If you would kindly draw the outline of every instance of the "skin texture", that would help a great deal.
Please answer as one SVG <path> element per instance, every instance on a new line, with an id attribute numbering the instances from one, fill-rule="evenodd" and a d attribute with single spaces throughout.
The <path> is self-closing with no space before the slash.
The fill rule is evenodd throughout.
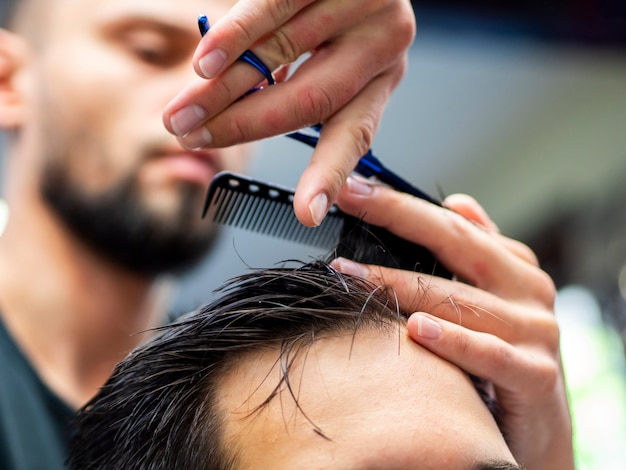
<path id="1" fill-rule="evenodd" d="M 322 121 L 325 127 L 320 142 L 298 184 L 294 204 L 296 215 L 306 225 L 318 225 L 357 161 L 369 148 L 390 94 L 399 82 L 406 68 L 406 52 L 415 35 L 415 18 L 408 0 L 371 0 L 354 2 L 327 0 L 241 0 L 221 21 L 217 21 L 200 43 L 194 57 L 194 67 L 199 76 L 180 92 L 164 110 L 164 123 L 186 148 L 214 148 L 285 133 Z M 241 101 L 234 102 L 263 78 L 249 66 L 239 63 L 230 66 L 245 49 L 251 49 L 272 71 L 291 63 L 306 52 L 313 53 L 288 80 L 279 70 L 279 83 Z M 195 123 L 181 118 L 190 108 L 196 116 Z M 205 60 L 210 53 L 212 58 L 208 67 Z"/>
<path id="2" fill-rule="evenodd" d="M 491 461 L 515 463 L 493 418 L 476 393 L 471 382 L 461 370 L 414 343 L 406 334 L 406 327 L 400 331 L 367 330 L 319 339 L 291 366 L 290 375 L 300 409 L 285 387 L 260 411 L 254 411 L 274 389 L 280 373 L 276 364 L 279 351 L 271 350 L 246 356 L 224 378 L 218 397 L 226 417 L 226 442 L 239 457 L 237 468 L 279 469 L 438 469 L 442 468 L 473 469 L 480 463 Z"/>
<path id="3" fill-rule="evenodd" d="M 421 310 L 410 317 L 407 325 L 410 335 L 416 342 L 468 372 L 490 381 L 503 412 L 501 425 L 516 460 L 526 469 L 573 469 L 572 431 L 559 348 L 559 330 L 553 313 L 555 290 L 551 279 L 538 267 L 535 255 L 527 246 L 499 234 L 495 225 L 476 201 L 465 195 L 451 196 L 444 205 L 453 210 L 443 209 L 412 197 L 357 179 L 350 179 L 340 196 L 340 205 L 346 212 L 364 217 L 367 222 L 382 226 L 407 239 L 425 246 L 464 282 L 442 279 L 414 273 L 358 264 L 345 260 L 335 261 L 335 267 L 342 271 L 394 286 L 402 309 L 406 311 Z M 415 291 L 421 286 L 429 286 L 431 307 L 426 314 L 416 303 Z"/>

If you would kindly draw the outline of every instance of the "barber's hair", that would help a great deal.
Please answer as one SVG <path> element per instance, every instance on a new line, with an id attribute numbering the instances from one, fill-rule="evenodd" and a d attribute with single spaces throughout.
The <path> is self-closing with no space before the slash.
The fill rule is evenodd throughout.
<path id="1" fill-rule="evenodd" d="M 288 382 L 289 365 L 295 356 L 319 337 L 371 328 L 391 332 L 406 321 L 406 316 L 399 311 L 391 291 L 356 277 L 341 274 L 325 263 L 317 262 L 297 268 L 278 268 L 254 271 L 230 281 L 220 289 L 220 297 L 206 306 L 161 329 L 160 333 L 117 365 L 112 376 L 97 395 L 77 414 L 69 461 L 72 469 L 110 469 L 147 470 L 174 469 L 221 470 L 237 468 L 237 457 L 223 441 L 224 417 L 215 398 L 221 380 L 237 360 L 250 353 L 273 348 L 279 349 L 282 378 L 276 385 L 275 394 Z"/>

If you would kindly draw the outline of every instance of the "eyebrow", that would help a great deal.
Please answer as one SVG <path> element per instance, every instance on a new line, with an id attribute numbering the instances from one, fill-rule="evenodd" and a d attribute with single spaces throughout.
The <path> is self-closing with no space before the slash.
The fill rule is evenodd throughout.
<path id="1" fill-rule="evenodd" d="M 199 35 L 195 21 L 189 23 L 182 18 L 177 16 L 167 16 L 156 12 L 146 11 L 140 8 L 131 11 L 127 10 L 119 10 L 115 8 L 106 8 L 102 7 L 96 11 L 97 24 L 106 29 L 117 28 L 132 25 L 140 25 L 152 27 L 174 35 L 187 35 L 193 38 L 197 42 L 199 39 Z"/>
<path id="2" fill-rule="evenodd" d="M 105 29 L 117 29 L 131 26 L 148 27 L 173 35 L 189 36 L 197 40 L 197 32 L 174 20 L 169 21 L 161 17 L 137 14 L 137 15 L 115 16 L 111 15 L 109 18 L 101 18 L 100 23 Z"/>

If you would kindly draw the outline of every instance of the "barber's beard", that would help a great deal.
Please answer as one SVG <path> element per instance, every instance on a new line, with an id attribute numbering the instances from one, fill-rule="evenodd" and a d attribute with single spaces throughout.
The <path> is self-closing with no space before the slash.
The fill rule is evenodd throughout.
<path id="1" fill-rule="evenodd" d="M 179 273 L 200 261 L 214 243 L 216 231 L 205 228 L 200 230 L 199 187 L 181 184 L 181 199 L 180 210 L 167 218 L 152 212 L 142 203 L 136 179 L 130 177 L 103 193 L 96 196 L 87 194 L 76 184 L 67 168 L 57 160 L 49 161 L 42 175 L 41 192 L 44 200 L 61 221 L 87 246 L 101 256 L 135 274 L 150 277 L 166 273 Z"/>

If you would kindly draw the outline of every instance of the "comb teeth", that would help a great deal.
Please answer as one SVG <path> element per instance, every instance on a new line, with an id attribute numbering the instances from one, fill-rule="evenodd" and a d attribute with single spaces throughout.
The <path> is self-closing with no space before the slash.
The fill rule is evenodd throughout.
<path id="1" fill-rule="evenodd" d="M 320 226 L 316 227 L 306 227 L 299 222 L 293 213 L 293 190 L 253 180 L 233 173 L 221 173 L 215 177 L 208 194 L 205 209 L 213 222 L 316 247 L 328 250 L 333 249 L 339 240 L 344 222 L 343 213 L 333 206 Z"/>

